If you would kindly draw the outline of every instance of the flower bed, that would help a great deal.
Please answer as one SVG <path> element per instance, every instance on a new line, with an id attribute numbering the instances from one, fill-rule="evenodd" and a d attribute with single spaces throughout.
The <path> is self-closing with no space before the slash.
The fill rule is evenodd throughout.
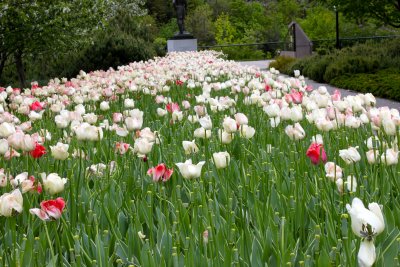
<path id="1" fill-rule="evenodd" d="M 56 78 L 44 87 L 33 84 L 31 89 L 0 88 L 0 143 L 1 163 L 0 182 L 2 195 L 0 199 L 0 266 L 45 266 L 165 266 L 224 265 L 275 266 L 288 265 L 327 266 L 332 265 L 359 266 L 394 266 L 398 264 L 400 211 L 400 167 L 398 163 L 400 115 L 398 109 L 374 108 L 375 98 L 370 94 L 341 98 L 339 91 L 330 96 L 324 87 L 314 89 L 306 85 L 302 77 L 283 78 L 274 69 L 264 72 L 219 58 L 217 53 L 208 51 L 197 53 L 173 53 L 165 57 L 108 70 L 85 73 L 70 81 Z"/>

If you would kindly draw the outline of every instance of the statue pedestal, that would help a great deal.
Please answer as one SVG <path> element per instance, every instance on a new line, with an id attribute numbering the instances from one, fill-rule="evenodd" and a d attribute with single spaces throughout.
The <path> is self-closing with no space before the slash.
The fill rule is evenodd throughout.
<path id="1" fill-rule="evenodd" d="M 197 39 L 194 38 L 190 33 L 186 32 L 185 31 L 182 35 L 178 33 L 168 40 L 167 43 L 168 52 L 174 52 L 193 51 L 197 51 Z"/>

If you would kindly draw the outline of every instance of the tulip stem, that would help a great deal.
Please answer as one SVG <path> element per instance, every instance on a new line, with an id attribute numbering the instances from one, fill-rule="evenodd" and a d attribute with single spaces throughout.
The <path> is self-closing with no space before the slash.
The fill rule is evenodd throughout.
<path id="1" fill-rule="evenodd" d="M 46 222 L 44 220 L 43 224 L 44 222 L 44 226 L 47 238 L 51 253 L 52 257 L 53 260 L 55 256 L 54 251 L 53 249 L 51 240 L 49 234 Z"/>

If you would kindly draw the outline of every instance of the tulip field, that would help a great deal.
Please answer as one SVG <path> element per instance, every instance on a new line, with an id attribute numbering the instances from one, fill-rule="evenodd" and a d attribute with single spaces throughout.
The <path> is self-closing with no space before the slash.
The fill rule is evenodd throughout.
<path id="1" fill-rule="evenodd" d="M 105 71 L 82 72 L 74 79 L 54 78 L 46 85 L 34 83 L 25 89 L 0 86 L 0 266 L 391 266 L 400 266 L 400 117 L 399 110 L 375 106 L 375 98 L 371 94 L 342 97 L 339 91 L 330 94 L 325 87 L 312 88 L 296 70 L 294 77 L 281 76 L 277 70 L 262 71 L 226 60 L 216 51 L 173 53 L 144 62 L 138 62 Z"/>

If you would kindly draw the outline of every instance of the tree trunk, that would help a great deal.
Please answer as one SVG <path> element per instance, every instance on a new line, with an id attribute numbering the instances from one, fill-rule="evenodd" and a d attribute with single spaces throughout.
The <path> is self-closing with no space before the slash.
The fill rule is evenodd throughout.
<path id="1" fill-rule="evenodd" d="M 22 58 L 22 52 L 21 50 L 17 50 L 14 54 L 15 59 L 16 67 L 21 88 L 22 89 L 26 87 L 26 83 L 25 72 L 24 66 Z"/>

